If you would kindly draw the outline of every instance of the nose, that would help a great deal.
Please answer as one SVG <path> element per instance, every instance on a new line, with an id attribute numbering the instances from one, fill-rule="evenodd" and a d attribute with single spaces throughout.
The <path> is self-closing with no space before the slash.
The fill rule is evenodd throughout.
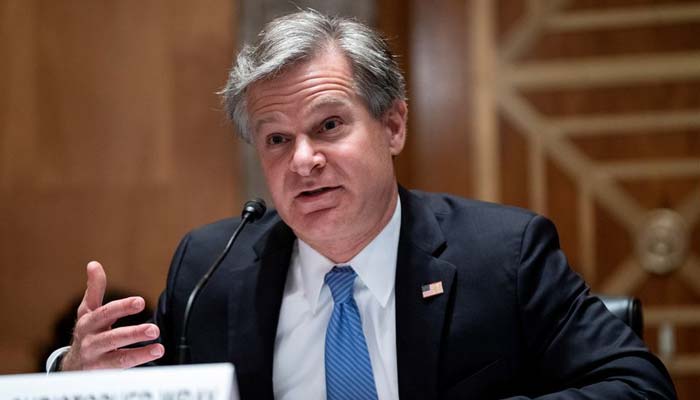
<path id="1" fill-rule="evenodd" d="M 325 166 L 326 160 L 322 152 L 319 151 L 314 144 L 307 136 L 300 135 L 295 138 L 292 159 L 290 165 L 290 170 L 302 176 L 310 176 L 315 169 L 320 169 Z"/>

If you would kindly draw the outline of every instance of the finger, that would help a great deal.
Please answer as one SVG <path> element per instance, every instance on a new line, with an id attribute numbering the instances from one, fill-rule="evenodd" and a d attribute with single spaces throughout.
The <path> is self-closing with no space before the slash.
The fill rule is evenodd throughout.
<path id="1" fill-rule="evenodd" d="M 99 369 L 120 368 L 125 369 L 140 365 L 157 359 L 163 356 L 164 352 L 164 348 L 163 345 L 157 343 L 142 347 L 130 349 L 121 349 L 108 353 L 97 362 L 93 363 L 88 366 L 88 369 Z"/>
<path id="2" fill-rule="evenodd" d="M 100 307 L 92 312 L 86 314 L 77 321 L 75 330 L 77 335 L 83 337 L 88 334 L 102 331 L 107 329 L 120 318 L 130 315 L 136 314 L 142 311 L 145 307 L 145 303 L 144 299 L 138 296 L 121 299 L 112 301 Z"/>
<path id="3" fill-rule="evenodd" d="M 87 288 L 85 294 L 85 300 L 88 310 L 92 311 L 102 306 L 103 299 L 106 288 L 107 281 L 106 280 L 106 275 L 102 266 L 99 262 L 92 261 L 87 264 Z"/>
<path id="4" fill-rule="evenodd" d="M 143 324 L 135 326 L 130 326 L 117 328 L 89 336 L 83 340 L 81 347 L 86 359 L 96 359 L 105 353 L 113 351 L 125 346 L 128 346 L 137 343 L 156 339 L 159 335 L 159 330 L 157 326 L 153 324 Z"/>

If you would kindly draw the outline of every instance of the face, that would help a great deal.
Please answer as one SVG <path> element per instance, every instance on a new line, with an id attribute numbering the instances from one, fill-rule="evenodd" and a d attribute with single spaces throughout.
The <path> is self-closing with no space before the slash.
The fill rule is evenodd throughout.
<path id="1" fill-rule="evenodd" d="M 247 104 L 254 143 L 274 204 L 283 220 L 293 229 L 296 235 L 336 262 L 346 261 L 333 258 L 343 258 L 342 252 L 351 257 L 381 231 L 393 213 L 397 197 L 397 189 L 392 160 L 403 148 L 405 137 L 406 104 L 398 100 L 379 120 L 373 117 L 360 97 L 355 93 L 351 65 L 342 53 L 334 49 L 328 49 L 306 62 L 294 66 L 278 77 L 252 85 L 247 95 Z"/>

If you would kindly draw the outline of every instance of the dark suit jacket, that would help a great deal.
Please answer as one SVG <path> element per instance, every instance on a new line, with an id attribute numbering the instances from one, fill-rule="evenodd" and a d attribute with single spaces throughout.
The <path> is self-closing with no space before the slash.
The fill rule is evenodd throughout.
<path id="1" fill-rule="evenodd" d="M 402 213 L 396 277 L 396 325 L 399 392 L 402 399 L 464 398 L 485 399 L 521 396 L 565 399 L 610 399 L 675 398 L 674 388 L 664 367 L 625 324 L 607 312 L 600 301 L 588 296 L 588 287 L 570 268 L 559 246 L 555 228 L 547 219 L 523 210 L 442 195 L 400 190 Z M 272 399 L 272 366 L 275 335 L 285 281 L 295 236 L 273 211 L 246 228 L 195 306 L 189 331 L 193 362 L 234 362 L 242 399 Z M 166 352 L 165 362 L 172 362 L 181 328 L 181 317 L 190 291 L 223 248 L 238 221 L 230 219 L 206 226 L 188 234 L 180 244 L 173 259 L 166 290 L 160 298 L 157 318 Z M 421 285 L 442 280 L 444 294 L 423 300 Z"/>

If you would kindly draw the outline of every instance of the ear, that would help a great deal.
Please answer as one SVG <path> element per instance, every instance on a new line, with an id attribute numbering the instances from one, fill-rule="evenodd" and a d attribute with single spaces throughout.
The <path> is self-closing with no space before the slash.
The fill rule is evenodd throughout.
<path id="1" fill-rule="evenodd" d="M 392 156 L 398 155 L 402 150 L 405 144 L 406 137 L 407 115 L 407 103 L 403 100 L 395 100 L 391 107 L 386 111 L 382 119 L 385 131 L 388 137 L 389 148 Z"/>

